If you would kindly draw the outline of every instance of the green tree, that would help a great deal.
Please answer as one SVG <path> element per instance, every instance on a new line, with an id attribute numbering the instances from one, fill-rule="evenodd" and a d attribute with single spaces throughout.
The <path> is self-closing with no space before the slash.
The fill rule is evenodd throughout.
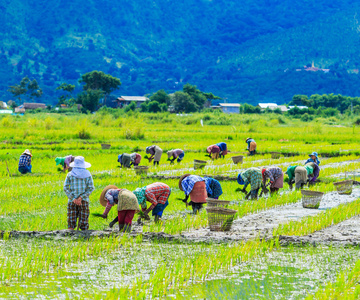
<path id="1" fill-rule="evenodd" d="M 8 107 L 11 107 L 13 109 L 17 106 L 15 101 L 11 100 L 10 99 L 7 103 Z"/>
<path id="2" fill-rule="evenodd" d="M 137 107 L 135 102 L 131 102 L 130 104 L 125 107 L 125 112 L 134 111 L 135 111 Z"/>
<path id="3" fill-rule="evenodd" d="M 77 103 L 80 104 L 82 104 L 83 108 L 92 112 L 93 112 L 97 109 L 99 105 L 99 101 L 103 96 L 103 91 L 99 90 L 94 90 L 88 89 L 90 90 L 84 91 L 78 95 L 77 99 Z"/>
<path id="4" fill-rule="evenodd" d="M 148 111 L 151 112 L 155 113 L 163 111 L 162 110 L 160 106 L 159 102 L 155 101 L 151 101 L 150 103 L 149 101 L 148 107 Z"/>
<path id="5" fill-rule="evenodd" d="M 200 110 L 204 108 L 204 107 L 206 103 L 206 107 L 211 105 L 211 100 L 216 99 L 221 99 L 220 97 L 216 96 L 211 93 L 207 93 L 203 92 L 196 88 L 198 87 L 196 86 L 188 83 L 183 86 L 183 92 L 186 93 L 192 97 L 197 106 L 197 110 Z"/>
<path id="6" fill-rule="evenodd" d="M 156 101 L 161 104 L 164 103 L 168 105 L 170 104 L 171 100 L 170 96 L 169 96 L 163 89 L 158 91 L 151 96 L 150 95 L 150 100 L 152 101 Z"/>
<path id="7" fill-rule="evenodd" d="M 28 97 L 31 101 L 34 97 L 41 97 L 43 92 L 42 91 L 37 82 L 36 79 L 31 80 L 26 76 L 25 76 L 18 85 L 10 86 L 8 91 L 13 94 L 14 97 L 18 98 L 19 102 L 22 103 L 22 99 L 21 98 L 23 95 Z"/>
<path id="8" fill-rule="evenodd" d="M 309 99 L 307 95 L 294 95 L 291 102 L 288 104 L 291 105 L 306 106 L 310 107 L 312 102 L 311 99 Z"/>
<path id="9" fill-rule="evenodd" d="M 179 92 L 175 92 L 173 96 L 172 103 L 175 112 L 184 112 L 188 113 L 197 111 L 198 107 L 193 98 L 187 93 L 177 91 Z"/>
<path id="10" fill-rule="evenodd" d="M 60 95 L 59 98 L 58 105 L 65 104 L 68 106 L 73 106 L 71 105 L 75 104 L 75 99 L 71 97 L 71 95 L 75 88 L 75 85 L 68 84 L 66 83 L 62 83 L 61 85 L 56 88 L 56 90 L 61 90 L 59 91 L 67 92 L 67 94 Z"/>
<path id="11" fill-rule="evenodd" d="M 119 78 L 114 77 L 101 71 L 93 71 L 82 75 L 80 79 L 79 80 L 80 83 L 84 83 L 83 89 L 84 91 L 93 90 L 101 90 L 105 96 L 104 101 L 104 105 L 106 105 L 106 99 L 109 94 L 120 87 L 121 86 L 121 82 Z"/>

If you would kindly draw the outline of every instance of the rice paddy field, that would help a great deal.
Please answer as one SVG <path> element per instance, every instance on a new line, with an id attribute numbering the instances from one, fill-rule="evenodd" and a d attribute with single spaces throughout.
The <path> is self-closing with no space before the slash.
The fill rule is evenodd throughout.
<path id="1" fill-rule="evenodd" d="M 354 127 L 348 119 L 320 119 L 307 123 L 274 114 L 262 115 L 227 115 L 216 113 L 186 115 L 125 113 L 112 110 L 102 110 L 92 115 L 28 114 L 24 116 L 8 116 L 0 118 L 0 270 L 0 298 L 9 299 L 274 299 L 358 299 L 360 295 L 360 187 L 354 184 L 351 195 L 339 195 L 332 183 L 348 179 L 358 182 L 360 174 L 359 127 Z M 166 183 L 172 188 L 169 204 L 164 213 L 162 223 L 156 225 L 152 219 L 137 225 L 135 215 L 132 233 L 118 233 L 117 225 L 111 229 L 107 224 L 116 216 L 116 208 L 112 209 L 107 220 L 90 215 L 90 228 L 89 232 L 67 231 L 67 199 L 62 187 L 67 174 L 58 171 L 54 157 L 70 155 L 82 156 L 93 165 L 89 168 L 94 178 L 95 190 L 90 197 L 90 209 L 92 213 L 103 213 L 104 209 L 98 201 L 103 188 L 110 184 L 131 190 L 159 181 Z M 245 200 L 245 195 L 237 191 L 236 175 L 248 167 L 279 166 L 285 171 L 289 165 L 303 165 L 309 153 L 317 151 L 321 162 L 320 182 L 306 189 L 325 193 L 319 209 L 302 208 L 301 191 L 289 190 L 287 183 L 278 195 L 261 197 L 257 200 Z M 220 199 L 231 201 L 229 207 L 237 211 L 231 230 L 227 232 L 214 232 L 209 230 L 207 213 L 204 208 L 197 216 L 178 199 L 185 197 L 178 187 L 178 178 L 186 173 L 219 178 L 224 192 Z M 148 174 L 140 176 L 132 169 L 120 168 L 117 159 L 118 154 L 136 152 L 145 157 L 145 147 L 156 144 L 165 150 L 159 165 L 155 167 L 143 158 L 140 165 L 150 166 Z M 205 157 L 206 146 L 225 141 L 230 152 L 225 158 L 213 161 Z M 25 149 L 30 149 L 33 155 L 31 174 L 21 175 L 17 170 L 18 158 Z M 177 148 L 185 150 L 183 163 L 170 165 L 165 152 Z M 258 145 L 256 156 L 247 156 L 245 140 L 248 136 L 254 138 Z M 194 170 L 194 159 L 207 160 L 206 168 Z M 231 156 L 244 155 L 243 164 L 234 164 Z M 111 149 L 102 149 L 102 143 L 111 144 Z M 277 159 L 272 152 L 281 153 Z"/>

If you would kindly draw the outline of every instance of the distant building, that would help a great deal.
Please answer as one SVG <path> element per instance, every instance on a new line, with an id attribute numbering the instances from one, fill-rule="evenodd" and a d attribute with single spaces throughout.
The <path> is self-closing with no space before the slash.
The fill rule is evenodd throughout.
<path id="1" fill-rule="evenodd" d="M 308 109 L 308 107 L 306 106 L 296 106 L 297 108 L 302 109 Z M 295 108 L 295 106 L 288 106 L 288 110 L 289 109 Z"/>
<path id="2" fill-rule="evenodd" d="M 28 110 L 34 110 L 40 108 L 40 109 L 44 109 L 46 108 L 46 104 L 42 103 L 24 103 L 24 104 L 19 106 L 15 108 L 15 113 L 23 113 Z"/>
<path id="3" fill-rule="evenodd" d="M 227 113 L 235 113 L 239 114 L 240 112 L 240 104 L 238 103 L 219 103 L 219 105 L 218 105 L 222 111 L 222 112 Z"/>
<path id="4" fill-rule="evenodd" d="M 0 114 L 11 114 L 14 112 L 12 110 L 4 109 L 0 109 Z"/>
<path id="5" fill-rule="evenodd" d="M 135 102 L 138 108 L 140 107 L 141 103 L 143 103 L 150 99 L 144 96 L 121 96 L 112 102 L 116 102 L 116 107 L 121 108 L 125 107 L 130 104 L 130 103 Z"/>
<path id="6" fill-rule="evenodd" d="M 263 112 L 266 108 L 273 109 L 277 108 L 278 105 L 275 103 L 259 103 L 258 105 L 261 109 Z"/>
<path id="7" fill-rule="evenodd" d="M 330 69 L 326 69 L 318 68 L 314 66 L 314 62 L 312 62 L 312 66 L 310 67 L 304 66 L 304 68 L 302 69 L 296 69 L 297 72 L 303 71 L 307 71 L 314 72 L 321 71 L 325 73 L 327 73 L 331 70 Z"/>

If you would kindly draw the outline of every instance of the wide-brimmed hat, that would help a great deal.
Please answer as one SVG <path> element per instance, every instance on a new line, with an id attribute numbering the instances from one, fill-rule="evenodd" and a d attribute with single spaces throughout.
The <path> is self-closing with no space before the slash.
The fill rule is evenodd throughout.
<path id="1" fill-rule="evenodd" d="M 119 188 L 114 185 L 109 185 L 105 187 L 102 192 L 99 199 L 100 204 L 104 207 L 108 206 L 107 205 L 107 200 L 105 199 L 105 195 L 108 190 L 111 189 L 117 189 Z"/>
<path id="2" fill-rule="evenodd" d="M 179 180 L 179 188 L 182 192 L 183 190 L 181 183 L 183 179 L 191 175 L 192 174 L 185 174 L 181 176 Z"/>
<path id="3" fill-rule="evenodd" d="M 31 156 L 32 156 L 32 155 L 29 149 L 26 149 L 22 154 L 22 155 L 25 154 Z"/>
<path id="4" fill-rule="evenodd" d="M 237 179 L 238 184 L 243 185 L 245 184 L 245 182 L 242 177 L 241 174 L 242 173 L 239 173 Z"/>
<path id="5" fill-rule="evenodd" d="M 80 156 L 76 156 L 78 157 L 75 157 L 74 161 L 70 163 L 70 165 L 68 166 L 75 168 L 84 168 L 84 169 L 92 167 L 91 166 L 91 164 L 87 162 L 85 162 L 84 157 Z"/>
<path id="6" fill-rule="evenodd" d="M 318 153 L 316 152 L 311 152 L 313 153 L 309 154 L 309 157 L 313 156 L 318 157 Z"/>

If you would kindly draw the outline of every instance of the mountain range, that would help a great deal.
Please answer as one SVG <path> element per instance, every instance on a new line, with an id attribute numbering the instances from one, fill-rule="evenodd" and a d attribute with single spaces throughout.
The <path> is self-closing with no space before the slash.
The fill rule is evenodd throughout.
<path id="1" fill-rule="evenodd" d="M 57 86 L 64 82 L 77 85 L 75 93 L 81 90 L 78 80 L 82 74 L 96 69 L 120 78 L 122 85 L 115 95 L 145 95 L 163 89 L 170 93 L 181 89 L 184 83 L 194 84 L 202 91 L 211 92 L 229 102 L 271 102 L 282 103 L 289 102 L 294 94 L 338 93 L 349 96 L 360 96 L 360 58 L 358 52 L 360 41 L 360 6 L 352 1 L 298 0 L 185 0 L 181 1 L 159 0 L 124 0 L 118 1 L 70 0 L 0 0 L 0 100 L 5 101 L 14 98 L 7 90 L 10 85 L 18 84 L 24 76 L 36 79 L 44 93 L 39 101 L 53 104 L 57 102 Z"/>

